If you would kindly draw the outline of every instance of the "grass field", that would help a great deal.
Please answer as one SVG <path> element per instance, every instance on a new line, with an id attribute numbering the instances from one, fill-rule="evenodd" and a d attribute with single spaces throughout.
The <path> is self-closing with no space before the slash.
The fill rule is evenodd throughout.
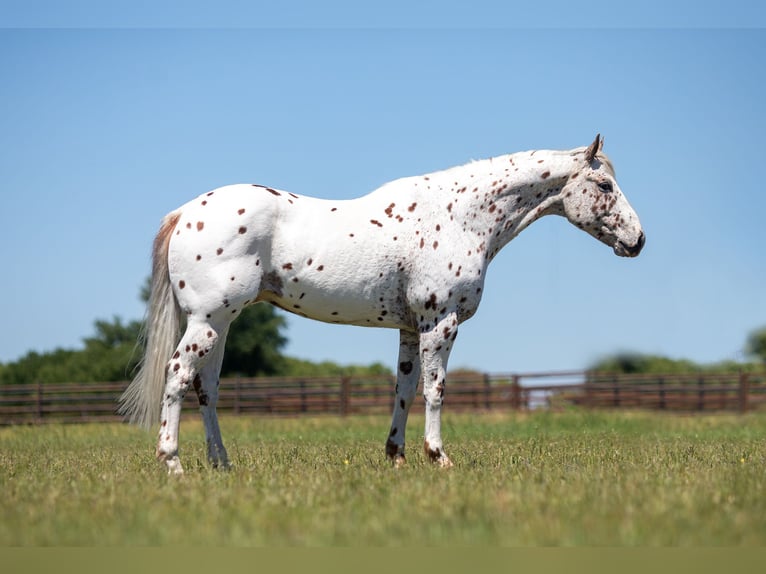
<path id="1" fill-rule="evenodd" d="M 426 464 L 420 449 L 422 417 L 412 416 L 407 467 L 396 471 L 387 464 L 382 453 L 389 417 L 307 418 L 223 418 L 221 427 L 235 468 L 227 473 L 210 469 L 205 462 L 203 431 L 195 418 L 183 421 L 180 450 L 187 473 L 180 479 L 167 476 L 153 458 L 153 435 L 125 425 L 105 424 L 0 428 L 0 545 L 366 545 L 764 545 L 766 535 L 766 415 L 667 416 L 654 414 L 573 411 L 560 413 L 445 415 L 444 437 L 455 468 L 445 471 Z"/>

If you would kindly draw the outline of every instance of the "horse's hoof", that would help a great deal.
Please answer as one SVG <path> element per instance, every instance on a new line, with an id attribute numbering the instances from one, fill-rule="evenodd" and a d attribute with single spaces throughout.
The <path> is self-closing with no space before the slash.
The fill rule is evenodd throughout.
<path id="1" fill-rule="evenodd" d="M 439 466 L 441 468 L 452 468 L 454 465 L 450 459 L 445 455 L 443 454 L 441 458 L 439 458 L 436 462 Z"/>
<path id="2" fill-rule="evenodd" d="M 175 476 L 181 476 L 185 473 L 181 464 L 178 456 L 176 456 L 165 460 L 165 462 L 168 471 L 168 475 Z"/>

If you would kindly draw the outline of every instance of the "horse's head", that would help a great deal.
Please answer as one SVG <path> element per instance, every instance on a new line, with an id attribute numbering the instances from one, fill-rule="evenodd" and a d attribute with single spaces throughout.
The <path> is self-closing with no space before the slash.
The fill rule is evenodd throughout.
<path id="1" fill-rule="evenodd" d="M 571 223 L 586 231 L 594 237 L 613 248 L 618 256 L 634 257 L 639 254 L 645 243 L 645 237 L 637 215 L 621 191 L 616 181 L 613 168 L 608 158 L 602 153 L 603 139 L 598 135 L 589 147 L 575 151 L 574 156 L 577 163 L 561 193 L 564 214 Z"/>

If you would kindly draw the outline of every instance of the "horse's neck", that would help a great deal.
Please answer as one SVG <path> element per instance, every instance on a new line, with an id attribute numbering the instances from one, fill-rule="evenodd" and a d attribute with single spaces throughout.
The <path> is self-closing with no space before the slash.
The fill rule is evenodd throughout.
<path id="1" fill-rule="evenodd" d="M 558 195 L 576 165 L 570 152 L 538 150 L 491 158 L 464 166 L 465 172 L 461 185 L 465 185 L 465 192 L 457 194 L 458 202 L 466 230 L 485 238 L 487 258 L 491 260 L 502 247 L 538 218 L 558 211 Z"/>

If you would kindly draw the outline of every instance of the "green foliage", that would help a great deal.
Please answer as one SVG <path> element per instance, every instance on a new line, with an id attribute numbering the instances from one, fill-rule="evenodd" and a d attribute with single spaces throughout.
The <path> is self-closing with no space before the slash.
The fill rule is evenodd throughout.
<path id="1" fill-rule="evenodd" d="M 624 352 L 603 359 L 591 366 L 588 370 L 596 372 L 601 372 L 635 374 L 639 373 L 676 374 L 700 371 L 700 367 L 691 361 L 685 360 L 676 360 L 660 356 L 640 354 L 641 353 Z"/>
<path id="2" fill-rule="evenodd" d="M 236 320 L 231 325 L 226 343 L 222 372 L 222 376 L 254 376 L 282 374 L 285 360 L 280 351 L 288 341 L 280 332 L 287 326 L 283 316 L 278 314 L 272 305 L 260 303 L 244 309 Z"/>
<path id="3" fill-rule="evenodd" d="M 220 421 L 234 466 L 230 472 L 215 471 L 206 462 L 204 433 L 197 416 L 182 423 L 182 455 L 187 463 L 184 479 L 169 478 L 153 456 L 153 434 L 118 424 L 22 426 L 0 429 L 0 545 L 5 546 L 322 546 L 537 546 L 695 546 L 762 545 L 766 537 L 766 499 L 763 495 L 766 472 L 766 414 L 694 416 L 581 412 L 490 415 L 449 414 L 446 447 L 456 466 L 447 472 L 428 464 L 417 439 L 423 415 L 412 415 L 407 466 L 394 471 L 382 453 L 389 416 L 291 418 L 225 417 Z"/>
<path id="4" fill-rule="evenodd" d="M 766 363 L 766 326 L 751 333 L 748 337 L 746 343 L 746 352 L 750 355 L 764 363 Z"/>
<path id="5" fill-rule="evenodd" d="M 128 379 L 140 358 L 140 351 L 135 344 L 142 324 L 134 320 L 125 325 L 118 316 L 110 322 L 100 320 L 95 323 L 96 335 L 84 339 L 84 349 L 80 350 L 57 349 L 43 354 L 31 351 L 15 362 L 4 365 L 0 371 L 0 384 L 52 383 L 67 382 L 99 382 L 122 381 Z"/>
<path id="6" fill-rule="evenodd" d="M 377 362 L 370 365 L 339 365 L 333 362 L 327 361 L 318 363 L 290 357 L 284 357 L 283 368 L 280 374 L 285 376 L 306 377 L 354 376 L 352 377 L 377 376 L 388 376 L 392 375 L 392 371 L 387 367 L 381 363 Z"/>
<path id="7" fill-rule="evenodd" d="M 663 374 L 667 375 L 676 374 L 699 373 L 722 374 L 756 370 L 756 365 L 731 361 L 726 361 L 708 365 L 701 365 L 685 359 L 673 359 L 661 356 L 626 352 L 607 357 L 595 363 L 588 368 L 589 371 L 603 373 L 650 374 Z"/>

